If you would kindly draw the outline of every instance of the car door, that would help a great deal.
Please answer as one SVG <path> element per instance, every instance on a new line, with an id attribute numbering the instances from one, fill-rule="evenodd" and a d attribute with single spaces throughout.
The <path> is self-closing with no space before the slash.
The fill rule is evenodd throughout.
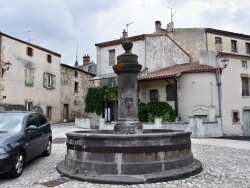
<path id="1" fill-rule="evenodd" d="M 33 125 L 37 127 L 37 129 L 35 130 L 26 131 L 26 141 L 25 145 L 27 146 L 28 150 L 26 154 L 27 160 L 29 160 L 36 156 L 40 154 L 39 151 L 40 151 L 41 139 L 41 134 L 42 136 L 40 129 L 39 131 L 39 126 L 37 121 L 34 115 L 32 114 L 31 114 L 27 117 L 26 124 L 26 129 L 30 127 L 29 126 Z"/>
<path id="2" fill-rule="evenodd" d="M 41 153 L 45 151 L 47 146 L 48 141 L 51 134 L 51 131 L 50 124 L 49 124 L 44 116 L 38 113 L 35 113 L 35 115 L 38 121 L 39 125 L 39 129 L 41 133 L 42 142 L 41 143 Z"/>

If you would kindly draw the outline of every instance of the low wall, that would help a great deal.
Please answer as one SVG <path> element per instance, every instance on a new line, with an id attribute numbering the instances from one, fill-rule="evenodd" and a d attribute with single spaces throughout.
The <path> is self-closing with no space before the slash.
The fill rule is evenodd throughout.
<path id="1" fill-rule="evenodd" d="M 89 126 L 91 125 L 90 122 L 90 118 L 75 118 L 75 126 L 79 128 L 88 129 L 92 128 Z"/>
<path id="2" fill-rule="evenodd" d="M 219 117 L 217 118 L 217 122 L 202 122 L 202 118 L 196 117 L 189 117 L 191 121 L 184 123 L 180 122 L 176 122 L 162 123 L 162 119 L 160 118 L 155 118 L 155 122 L 150 123 L 146 122 L 142 122 L 143 128 L 144 129 L 164 129 L 179 130 L 183 130 L 187 132 L 192 132 L 191 137 L 199 138 L 210 137 L 218 137 L 223 136 L 223 133 L 221 125 L 221 118 Z M 99 128 L 101 130 L 113 130 L 116 122 L 105 122 L 105 119 L 100 119 Z"/>

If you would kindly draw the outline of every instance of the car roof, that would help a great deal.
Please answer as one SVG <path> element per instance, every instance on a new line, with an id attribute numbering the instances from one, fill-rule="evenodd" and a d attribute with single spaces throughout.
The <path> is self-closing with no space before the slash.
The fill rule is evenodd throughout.
<path id="1" fill-rule="evenodd" d="M 36 113 L 38 112 L 28 111 L 3 111 L 5 112 L 0 112 L 0 114 L 10 114 L 21 115 L 25 115 L 23 116 L 27 115 L 35 113 Z"/>

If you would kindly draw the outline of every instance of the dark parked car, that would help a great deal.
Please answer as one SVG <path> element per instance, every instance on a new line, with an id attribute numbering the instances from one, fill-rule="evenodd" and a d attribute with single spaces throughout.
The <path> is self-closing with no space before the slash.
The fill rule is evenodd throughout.
<path id="1" fill-rule="evenodd" d="M 44 116 L 39 113 L 33 112 L 2 112 L 0 115 L 0 174 L 7 173 L 8 177 L 14 178 L 18 177 L 22 174 L 24 164 L 28 161 L 39 155 L 49 156 L 51 152 L 52 140 L 52 133 L 50 125 Z"/>

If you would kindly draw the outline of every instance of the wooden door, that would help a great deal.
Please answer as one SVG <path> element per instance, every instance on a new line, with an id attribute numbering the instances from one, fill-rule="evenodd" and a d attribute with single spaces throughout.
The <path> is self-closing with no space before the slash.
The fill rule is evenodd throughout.
<path id="1" fill-rule="evenodd" d="M 64 104 L 63 115 L 63 120 L 68 120 L 68 104 Z"/>

